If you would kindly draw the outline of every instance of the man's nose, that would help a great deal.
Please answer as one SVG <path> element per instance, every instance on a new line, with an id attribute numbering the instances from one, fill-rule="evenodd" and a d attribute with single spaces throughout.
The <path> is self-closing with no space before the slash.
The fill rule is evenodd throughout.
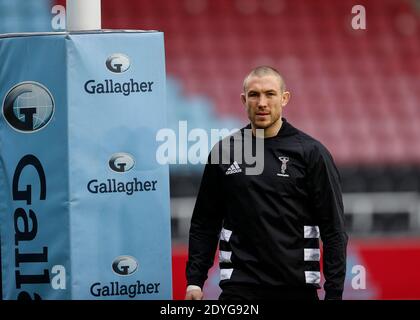
<path id="1" fill-rule="evenodd" d="M 267 98 L 263 95 L 261 95 L 258 101 L 258 105 L 259 107 L 263 107 L 267 106 Z"/>

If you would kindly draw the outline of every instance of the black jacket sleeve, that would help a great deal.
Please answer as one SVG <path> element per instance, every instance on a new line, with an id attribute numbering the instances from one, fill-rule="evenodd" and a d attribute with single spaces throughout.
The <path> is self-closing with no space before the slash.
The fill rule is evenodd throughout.
<path id="1" fill-rule="evenodd" d="M 192 217 L 189 235 L 189 241 L 188 258 L 186 270 L 187 285 L 197 285 L 202 288 L 207 278 L 208 271 L 213 264 L 223 220 L 223 203 L 220 190 L 221 186 L 220 181 L 220 173 L 216 164 L 210 164 L 210 159 L 205 167 L 200 187 Z"/>
<path id="2" fill-rule="evenodd" d="M 339 173 L 335 165 L 331 155 L 326 148 L 317 142 L 311 149 L 309 156 L 309 179 L 311 198 L 317 218 L 320 230 L 320 234 L 323 245 L 323 271 L 325 279 L 324 289 L 326 293 L 325 299 L 342 299 L 346 269 L 346 251 L 348 238 L 345 229 L 343 204 Z"/>

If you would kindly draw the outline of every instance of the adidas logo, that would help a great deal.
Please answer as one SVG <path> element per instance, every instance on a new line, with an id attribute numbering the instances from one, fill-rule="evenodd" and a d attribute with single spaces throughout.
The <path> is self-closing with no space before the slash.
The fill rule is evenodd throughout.
<path id="1" fill-rule="evenodd" d="M 228 169 L 225 174 L 227 175 L 234 174 L 241 172 L 242 172 L 242 169 L 241 169 L 236 161 L 234 161 L 234 162 Z"/>

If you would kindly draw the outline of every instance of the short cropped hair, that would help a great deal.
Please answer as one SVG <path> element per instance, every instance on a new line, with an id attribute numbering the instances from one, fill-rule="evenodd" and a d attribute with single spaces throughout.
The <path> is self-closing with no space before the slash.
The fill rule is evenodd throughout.
<path id="1" fill-rule="evenodd" d="M 250 78 L 255 76 L 257 77 L 261 77 L 265 76 L 270 75 L 274 76 L 279 79 L 280 87 L 282 93 L 286 90 L 286 86 L 282 76 L 280 74 L 275 68 L 268 66 L 259 66 L 255 68 L 245 77 L 245 78 L 243 82 L 243 90 L 245 94 L 246 92 L 246 87 L 248 82 Z"/>

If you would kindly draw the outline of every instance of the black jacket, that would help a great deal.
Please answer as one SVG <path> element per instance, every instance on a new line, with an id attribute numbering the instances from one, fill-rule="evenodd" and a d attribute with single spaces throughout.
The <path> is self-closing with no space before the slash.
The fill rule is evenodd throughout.
<path id="1" fill-rule="evenodd" d="M 219 242 L 219 260 L 221 272 L 220 287 L 230 284 L 252 284 L 267 287 L 320 287 L 320 262 L 319 237 L 323 244 L 323 271 L 326 281 L 324 287 L 327 299 L 341 299 L 345 277 L 347 236 L 344 229 L 344 216 L 339 174 L 329 152 L 321 143 L 294 127 L 283 118 L 283 124 L 277 136 L 264 139 L 264 169 L 260 175 L 247 175 L 247 168 L 252 166 L 244 162 L 244 145 L 241 155 L 234 158 L 234 144 L 245 140 L 248 135 L 254 148 L 256 139 L 250 133 L 250 126 L 242 129 L 236 134 L 225 139 L 225 150 L 230 150 L 229 163 L 210 163 L 210 156 L 203 175 L 191 222 L 189 241 L 189 253 L 186 272 L 188 284 L 203 287 L 209 269 L 213 264 L 217 246 Z M 222 142 L 219 142 L 212 151 L 218 150 L 222 154 Z"/>

